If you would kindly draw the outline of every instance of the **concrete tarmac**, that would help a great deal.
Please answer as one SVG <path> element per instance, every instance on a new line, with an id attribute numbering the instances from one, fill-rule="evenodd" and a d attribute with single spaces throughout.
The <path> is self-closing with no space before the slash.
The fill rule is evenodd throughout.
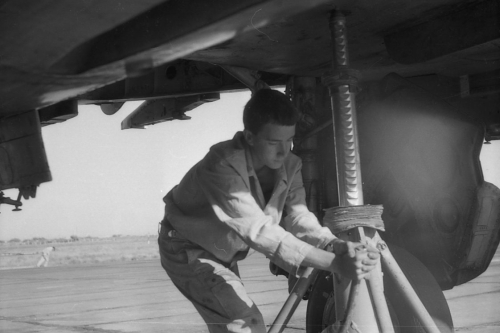
<path id="1" fill-rule="evenodd" d="M 209 332 L 193 306 L 175 289 L 157 260 L 107 264 L 58 267 L 17 269 L 0 271 L 0 332 L 41 333 L 97 332 L 102 333 L 135 332 L 145 333 L 170 332 Z M 479 333 L 500 332 L 500 251 L 495 256 L 487 271 L 473 281 L 445 292 L 453 316 L 456 332 Z M 240 264 L 240 273 L 250 296 L 259 307 L 267 324 L 271 324 L 288 296 L 286 278 L 271 275 L 268 268 L 268 260 L 256 252 Z M 305 332 L 305 318 L 307 302 L 302 301 L 284 332 L 291 333 Z"/>

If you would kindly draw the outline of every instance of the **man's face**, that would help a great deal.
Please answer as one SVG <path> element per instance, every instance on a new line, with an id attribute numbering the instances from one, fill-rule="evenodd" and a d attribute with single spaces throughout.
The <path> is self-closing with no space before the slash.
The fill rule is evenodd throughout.
<path id="1" fill-rule="evenodd" d="M 262 127 L 256 135 L 245 129 L 245 138 L 250 146 L 253 160 L 253 168 L 257 171 L 266 166 L 272 169 L 279 169 L 283 164 L 284 160 L 290 151 L 293 138 L 295 134 L 295 125 L 290 126 L 286 126 L 268 123 Z"/>

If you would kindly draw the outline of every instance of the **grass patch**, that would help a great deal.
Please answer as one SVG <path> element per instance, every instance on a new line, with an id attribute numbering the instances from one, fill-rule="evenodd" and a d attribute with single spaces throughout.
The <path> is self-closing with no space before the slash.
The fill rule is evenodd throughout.
<path id="1" fill-rule="evenodd" d="M 140 260 L 150 260 L 159 258 L 157 240 L 157 236 L 126 236 L 124 237 L 100 238 L 87 238 L 76 241 L 59 243 L 56 241 L 51 241 L 46 243 L 32 244 L 28 244 L 16 242 L 0 244 L 0 269 L 7 269 L 29 267 L 35 267 L 41 255 L 41 251 L 46 247 L 51 246 L 56 246 L 56 251 L 52 252 L 48 266 L 60 266 L 86 264 L 96 264 L 110 262 Z"/>

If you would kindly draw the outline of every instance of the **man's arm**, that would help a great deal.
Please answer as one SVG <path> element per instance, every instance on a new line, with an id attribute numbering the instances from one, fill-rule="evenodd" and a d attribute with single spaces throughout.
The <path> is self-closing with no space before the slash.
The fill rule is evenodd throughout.
<path id="1" fill-rule="evenodd" d="M 363 279 L 376 265 L 380 256 L 378 250 L 370 246 L 365 246 L 358 243 L 344 242 L 345 244 L 341 253 L 333 253 L 315 248 L 311 249 L 306 255 L 302 263 L 303 266 L 324 270 L 340 274 L 350 279 L 357 280 Z"/>
<path id="2" fill-rule="evenodd" d="M 366 252 L 357 254 L 354 250 L 354 243 L 344 243 L 345 252 L 336 255 L 319 249 L 295 237 L 280 226 L 277 221 L 273 221 L 273 217 L 264 214 L 247 187 L 242 177 L 227 163 L 220 161 L 219 163 L 209 164 L 205 167 L 199 169 L 197 176 L 200 185 L 218 219 L 232 229 L 252 248 L 266 255 L 278 265 L 294 274 L 299 266 L 308 266 L 324 270 L 333 271 L 352 278 L 362 278 L 365 271 L 369 271 L 373 263 Z M 315 219 L 310 224 L 302 225 L 299 229 L 303 231 L 313 229 L 325 234 L 325 244 L 336 239 L 328 229 L 324 230 Z"/>
<path id="3" fill-rule="evenodd" d="M 284 269 L 293 272 L 299 267 L 305 255 L 312 246 L 298 239 L 281 227 L 278 222 L 276 217 L 265 214 L 252 195 L 246 183 L 246 179 L 241 175 L 224 159 L 218 160 L 214 158 L 213 160 L 207 159 L 198 169 L 196 175 L 196 181 L 202 190 L 218 220 L 236 232 L 244 242 L 254 249 L 264 254 Z"/>
<path id="4" fill-rule="evenodd" d="M 330 229 L 326 227 L 322 227 L 314 214 L 309 211 L 306 204 L 306 197 L 305 190 L 302 179 L 301 168 L 302 165 L 300 161 L 292 174 L 291 184 L 285 207 L 288 215 L 284 220 L 285 229 L 289 231 L 297 237 L 317 247 L 307 251 L 301 266 L 311 267 L 339 273 L 352 279 L 361 279 L 370 271 L 374 268 L 379 256 L 379 251 L 371 246 L 364 246 L 358 243 L 347 242 L 339 239 L 331 233 Z M 333 245 L 333 253 L 322 250 L 329 244 Z"/>

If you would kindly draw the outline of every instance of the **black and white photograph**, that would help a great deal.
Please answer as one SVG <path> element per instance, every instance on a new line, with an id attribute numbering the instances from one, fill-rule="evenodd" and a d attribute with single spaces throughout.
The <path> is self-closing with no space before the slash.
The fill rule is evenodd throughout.
<path id="1" fill-rule="evenodd" d="M 0 0 L 0 332 L 18 333 L 500 333 L 500 1 L 491 0 Z"/>

